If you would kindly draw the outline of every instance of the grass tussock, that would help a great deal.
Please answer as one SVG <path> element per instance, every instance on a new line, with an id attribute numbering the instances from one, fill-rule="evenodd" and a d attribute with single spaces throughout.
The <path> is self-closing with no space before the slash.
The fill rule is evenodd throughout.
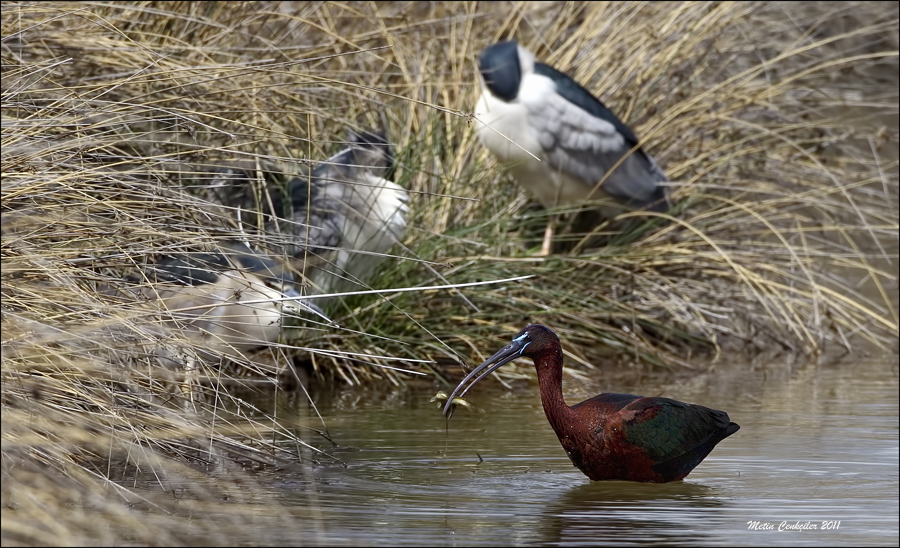
<path id="1" fill-rule="evenodd" d="M 304 441 L 325 432 L 313 417 L 305 429 L 283 429 L 271 411 L 253 408 L 228 387 L 273 382 L 300 358 L 317 371 L 356 384 L 380 377 L 402 383 L 400 368 L 439 374 L 432 362 L 477 362 L 530 321 L 551 324 L 577 362 L 589 364 L 613 355 L 690 368 L 693 354 L 771 350 L 814 355 L 833 343 L 852 349 L 860 339 L 886 347 L 898 336 L 898 313 L 890 295 L 897 283 L 897 8 L 895 3 L 405 3 L 193 2 L 117 3 L 3 2 L 2 56 L 3 538 L 5 544 L 186 543 L 197 537 L 228 542 L 229 528 L 278 520 L 289 512 L 240 482 L 254 481 L 240 470 L 279 465 L 316 454 Z M 306 320 L 286 328 L 282 345 L 230 356 L 228 368 L 205 355 L 203 341 L 168 326 L 149 302 L 128 297 L 127 285 L 160 255 L 213 249 L 236 236 L 266 250 L 275 236 L 240 226 L 236 210 L 217 200 L 203 181 L 206 170 L 235 161 L 276 165 L 287 174 L 300 174 L 338 149 L 350 129 L 384 128 L 399 160 L 395 178 L 411 195 L 407 237 L 366 287 L 385 291 L 330 300 L 323 307 L 340 328 Z M 534 257 L 547 212 L 537 211 L 475 140 L 471 115 L 477 92 L 475 57 L 485 45 L 511 36 L 589 87 L 635 131 L 671 178 L 674 207 L 669 214 L 632 213 L 634 227 L 597 248 L 573 235 L 568 251 L 543 260 Z M 476 287 L 392 293 L 389 288 L 427 287 L 523 277 L 528 280 Z M 199 370 L 159 367 L 160 348 Z M 189 518 L 223 496 L 231 498 L 208 521 Z M 177 503 L 133 488 L 149 485 L 178 493 Z M 265 517 L 249 517 L 246 505 L 268 503 Z M 85 521 L 85 513 L 110 525 L 101 529 Z"/>

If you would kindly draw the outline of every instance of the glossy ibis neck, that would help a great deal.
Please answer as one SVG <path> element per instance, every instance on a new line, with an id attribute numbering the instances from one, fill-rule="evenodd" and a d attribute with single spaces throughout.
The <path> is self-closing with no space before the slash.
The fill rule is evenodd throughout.
<path id="1" fill-rule="evenodd" d="M 562 349 L 558 347 L 544 352 L 534 358 L 534 361 L 538 377 L 542 404 L 546 415 L 555 431 L 560 432 L 559 428 L 566 424 L 572 413 L 572 409 L 565 403 L 562 391 Z"/>

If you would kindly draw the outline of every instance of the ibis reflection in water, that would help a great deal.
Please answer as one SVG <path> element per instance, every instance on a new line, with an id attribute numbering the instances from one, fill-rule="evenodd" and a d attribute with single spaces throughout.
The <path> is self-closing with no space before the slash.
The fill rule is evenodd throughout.
<path id="1" fill-rule="evenodd" d="M 503 365 L 521 356 L 531 358 L 536 368 L 543 407 L 548 420 L 574 465 L 592 480 L 619 480 L 649 482 L 668 482 L 683 479 L 705 458 L 720 441 L 738 431 L 740 426 L 730 420 L 727 413 L 666 398 L 604 393 L 571 407 L 564 402 L 561 385 L 563 360 L 559 339 L 553 331 L 541 325 L 530 325 L 517 335 L 513 341 L 467 375 L 448 398 L 443 412 L 449 419 L 456 400 L 463 397 L 472 386 Z"/>

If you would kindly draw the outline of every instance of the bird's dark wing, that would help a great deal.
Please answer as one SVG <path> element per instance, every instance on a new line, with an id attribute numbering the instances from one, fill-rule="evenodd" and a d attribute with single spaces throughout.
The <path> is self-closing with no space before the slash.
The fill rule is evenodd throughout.
<path id="1" fill-rule="evenodd" d="M 556 93 L 520 93 L 520 100 L 529 110 L 530 122 L 538 132 L 538 137 L 550 165 L 591 187 L 603 181 L 603 190 L 620 201 L 638 207 L 643 207 L 656 201 L 662 196 L 659 183 L 667 179 L 654 160 L 640 148 L 636 148 L 638 141 L 632 130 L 622 122 L 601 102 L 571 78 L 547 65 L 535 63 L 535 73 L 553 80 Z M 607 175 L 615 166 L 615 172 Z"/>
<path id="2" fill-rule="evenodd" d="M 296 257 L 309 253 L 323 258 L 341 244 L 342 233 L 340 220 L 343 214 L 341 203 L 328 190 L 331 185 L 323 173 L 324 164 L 317 167 L 309 177 L 296 177 L 290 182 L 291 210 L 283 215 L 284 221 L 277 227 L 280 231 L 293 237 L 292 244 L 287 246 L 288 253 Z"/>
<path id="3" fill-rule="evenodd" d="M 221 271 L 229 269 L 229 260 L 220 253 L 204 253 L 188 253 L 163 257 L 154 265 L 147 269 L 150 281 L 158 281 L 173 282 L 181 285 L 192 286 L 215 283 L 218 279 Z"/>
<path id="4" fill-rule="evenodd" d="M 219 202 L 233 209 L 244 227 L 250 230 L 257 229 L 266 234 L 267 247 L 275 253 L 294 257 L 309 265 L 327 262 L 330 250 L 340 244 L 340 231 L 334 220 L 334 212 L 339 208 L 324 192 L 322 177 L 314 171 L 291 177 L 273 164 L 265 162 L 239 162 L 215 170 L 210 186 Z"/>
<path id="5" fill-rule="evenodd" d="M 228 271 L 237 271 L 255 275 L 274 288 L 288 286 L 295 281 L 292 273 L 283 262 L 265 255 L 238 241 L 224 241 L 219 244 L 219 248 L 211 253 L 202 252 L 188 253 L 162 257 L 149 270 L 152 279 L 193 286 L 217 283 L 222 273 Z"/>
<path id="6" fill-rule="evenodd" d="M 638 144 L 638 140 L 631 129 L 623 123 L 598 99 L 592 94 L 567 75 L 543 63 L 535 63 L 534 72 L 539 75 L 545 76 L 553 80 L 556 85 L 556 92 L 572 104 L 577 106 L 595 117 L 605 121 L 612 125 L 614 129 L 624 139 L 624 143 L 629 149 Z"/>
<path id="7" fill-rule="evenodd" d="M 208 176 L 205 185 L 214 200 L 223 205 L 239 212 L 241 224 L 252 227 L 261 227 L 272 220 L 273 216 L 281 216 L 290 205 L 290 201 L 284 198 L 289 195 L 288 189 L 291 178 L 285 175 L 282 169 L 274 163 L 260 159 L 261 160 L 233 161 L 216 169 Z M 263 214 L 261 222 L 255 215 Z"/>
<path id="8" fill-rule="evenodd" d="M 622 408 L 625 436 L 629 443 L 645 448 L 655 467 L 680 466 L 693 462 L 691 467 L 704 458 L 719 441 L 737 430 L 737 425 L 730 422 L 727 413 L 666 398 L 641 398 Z"/>

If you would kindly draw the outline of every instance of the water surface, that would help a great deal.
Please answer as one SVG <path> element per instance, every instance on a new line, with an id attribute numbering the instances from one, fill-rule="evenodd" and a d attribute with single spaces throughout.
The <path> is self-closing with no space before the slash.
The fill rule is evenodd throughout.
<path id="1" fill-rule="evenodd" d="M 897 545 L 898 539 L 898 370 L 895 355 L 874 359 L 850 359 L 831 365 L 749 367 L 739 364 L 679 381 L 645 380 L 630 386 L 606 386 L 601 378 L 591 385 L 566 377 L 563 384 L 570 405 L 602 390 L 666 396 L 727 411 L 742 430 L 722 442 L 684 481 L 661 485 L 590 481 L 570 463 L 545 419 L 536 386 L 523 383 L 510 392 L 492 380 L 481 382 L 468 398 L 485 411 L 484 415 L 459 409 L 448 424 L 430 399 L 436 390 L 431 385 L 374 393 L 356 388 L 313 396 L 337 448 L 320 438 L 308 440 L 343 462 L 345 466 L 323 459 L 301 472 L 271 474 L 271 485 L 299 517 L 290 529 L 303 538 L 284 538 L 285 543 L 410 546 L 679 544 L 732 545 Z M 311 425 L 317 421 L 302 398 L 291 398 L 284 426 Z"/>

